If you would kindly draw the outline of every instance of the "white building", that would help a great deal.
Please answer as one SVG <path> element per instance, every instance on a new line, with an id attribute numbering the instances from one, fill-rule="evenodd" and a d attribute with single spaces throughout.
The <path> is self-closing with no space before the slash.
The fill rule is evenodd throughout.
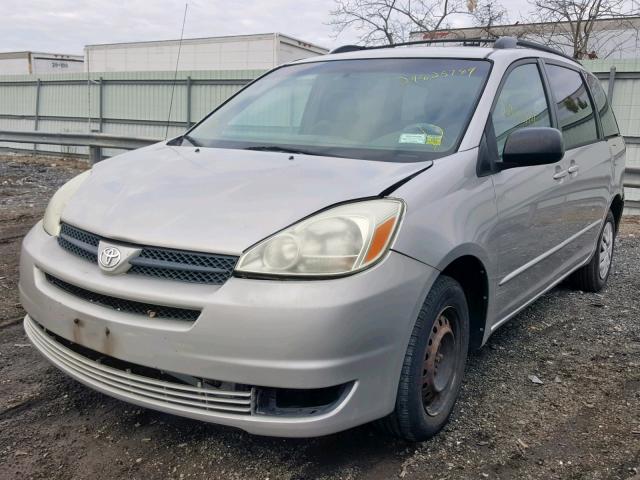
<path id="1" fill-rule="evenodd" d="M 0 53 L 0 75 L 16 75 L 37 74 L 56 73 L 79 72 L 83 71 L 83 67 L 84 57 L 79 55 L 59 54 L 23 51 L 21 52 L 8 52 Z"/>
<path id="2" fill-rule="evenodd" d="M 175 70 L 179 46 L 180 48 L 178 70 L 266 70 L 287 62 L 318 55 L 326 54 L 328 49 L 278 33 L 264 34 L 184 39 L 181 46 L 179 40 L 154 41 L 93 45 L 86 45 L 85 50 L 85 71 L 96 72 L 125 71 L 162 71 Z"/>
<path id="3" fill-rule="evenodd" d="M 440 39 L 457 39 L 490 38 L 504 36 L 512 36 L 549 45 L 563 50 L 565 54 L 572 56 L 573 52 L 572 44 L 569 40 L 571 30 L 567 21 L 553 23 L 519 23 L 511 25 L 499 25 L 488 27 L 474 27 L 432 31 L 428 32 L 411 32 L 410 41 Z M 608 58 L 612 59 L 629 58 L 638 58 L 640 49 L 640 16 L 621 19 L 601 19 L 595 21 L 590 39 L 582 58 Z"/>

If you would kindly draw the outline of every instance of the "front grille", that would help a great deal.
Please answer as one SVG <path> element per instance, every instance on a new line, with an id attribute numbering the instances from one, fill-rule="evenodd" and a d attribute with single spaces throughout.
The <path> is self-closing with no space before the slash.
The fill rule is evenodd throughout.
<path id="1" fill-rule="evenodd" d="M 58 244 L 66 250 L 80 257 L 93 262 L 97 262 L 97 255 L 100 238 L 96 235 L 89 233 L 66 224 L 62 224 L 60 233 L 58 237 Z"/>
<path id="2" fill-rule="evenodd" d="M 132 273 L 194 283 L 223 284 L 231 275 L 238 259 L 237 257 L 207 254 L 151 247 L 144 247 L 139 256 L 130 260 L 132 267 L 128 273 Z"/>
<path id="3" fill-rule="evenodd" d="M 97 352 L 71 343 L 45 330 L 28 316 L 25 322 L 25 330 L 30 340 L 54 364 L 83 382 L 108 393 L 155 407 L 161 407 L 178 414 L 193 413 L 214 417 L 218 414 L 227 414 L 248 416 L 254 412 L 254 388 L 246 385 L 228 384 L 216 381 L 168 374 L 159 370 L 124 362 Z M 180 376 L 194 381 L 190 383 L 180 382 Z"/>
<path id="4" fill-rule="evenodd" d="M 128 244 L 128 246 L 137 247 L 142 249 L 140 254 L 130 260 L 131 267 L 127 273 L 135 274 L 192 283 L 199 283 L 221 285 L 231 276 L 238 260 L 236 256 L 223 255 L 147 246 L 140 246 Z M 110 241 L 97 235 L 63 223 L 58 238 L 58 243 L 62 248 L 75 255 L 89 261 L 97 263 L 98 245 L 101 240 Z"/>
<path id="5" fill-rule="evenodd" d="M 150 318 L 167 319 L 195 322 L 201 311 L 195 310 L 157 305 L 129 300 L 94 292 L 66 282 L 52 275 L 45 273 L 47 281 L 58 288 L 85 301 L 118 311 L 145 316 Z"/>

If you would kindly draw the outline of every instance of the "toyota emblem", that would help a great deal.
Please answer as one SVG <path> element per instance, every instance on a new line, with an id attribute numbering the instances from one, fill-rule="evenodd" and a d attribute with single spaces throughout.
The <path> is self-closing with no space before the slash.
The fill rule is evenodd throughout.
<path id="1" fill-rule="evenodd" d="M 100 253 L 99 258 L 99 262 L 102 267 L 106 269 L 112 269 L 116 267 L 119 263 L 121 259 L 121 253 L 119 249 L 114 247 L 105 247 Z"/>

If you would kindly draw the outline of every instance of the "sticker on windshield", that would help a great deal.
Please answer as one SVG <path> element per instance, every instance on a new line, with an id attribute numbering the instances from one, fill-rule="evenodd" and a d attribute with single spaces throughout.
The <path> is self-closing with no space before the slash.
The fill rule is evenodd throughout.
<path id="1" fill-rule="evenodd" d="M 402 133 L 399 139 L 399 143 L 423 144 L 427 144 L 427 135 L 423 133 Z"/>
<path id="2" fill-rule="evenodd" d="M 427 135 L 426 144 L 437 146 L 441 145 L 442 139 L 442 135 Z"/>
<path id="3" fill-rule="evenodd" d="M 406 132 L 401 134 L 397 143 L 408 144 L 416 144 L 431 145 L 436 147 L 441 145 L 444 132 L 442 128 L 432 124 L 421 124 L 408 128 L 408 130 L 415 130 L 412 132 Z"/>

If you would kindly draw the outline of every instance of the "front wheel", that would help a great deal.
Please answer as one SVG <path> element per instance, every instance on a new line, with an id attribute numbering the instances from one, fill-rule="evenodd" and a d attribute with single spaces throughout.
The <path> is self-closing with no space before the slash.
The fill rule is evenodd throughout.
<path id="1" fill-rule="evenodd" d="M 614 249 L 616 228 L 613 213 L 609 211 L 597 241 L 596 251 L 588 264 L 582 267 L 573 274 L 571 278 L 573 286 L 580 290 L 588 292 L 598 292 L 605 286 L 611 271 Z"/>
<path id="2" fill-rule="evenodd" d="M 405 356 L 400 379 L 394 412 L 378 423 L 386 431 L 396 436 L 413 441 L 424 440 L 436 434 L 446 423 L 456 401 L 463 378 L 469 342 L 469 317 L 465 294 L 458 282 L 447 276 L 441 276 L 436 280 L 423 305 L 416 321 Z"/>

